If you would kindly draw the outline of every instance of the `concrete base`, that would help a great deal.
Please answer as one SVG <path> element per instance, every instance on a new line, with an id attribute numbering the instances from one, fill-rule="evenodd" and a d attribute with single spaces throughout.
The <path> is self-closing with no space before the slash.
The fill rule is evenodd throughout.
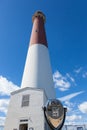
<path id="1" fill-rule="evenodd" d="M 9 106 L 6 120 L 5 125 L 5 126 L 4 130 L 47 130 L 49 129 L 47 124 L 46 124 L 44 116 L 43 107 L 48 99 L 47 98 L 45 93 L 44 90 L 39 89 L 35 89 L 27 87 L 27 88 L 20 89 L 16 91 L 11 94 L 11 98 Z"/>

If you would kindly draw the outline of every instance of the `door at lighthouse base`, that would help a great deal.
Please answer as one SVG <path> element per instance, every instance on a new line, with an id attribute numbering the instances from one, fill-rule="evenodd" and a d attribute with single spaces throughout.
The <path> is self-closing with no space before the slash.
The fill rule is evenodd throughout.
<path id="1" fill-rule="evenodd" d="M 28 130 L 28 124 L 20 124 L 19 129 L 20 130 Z"/>

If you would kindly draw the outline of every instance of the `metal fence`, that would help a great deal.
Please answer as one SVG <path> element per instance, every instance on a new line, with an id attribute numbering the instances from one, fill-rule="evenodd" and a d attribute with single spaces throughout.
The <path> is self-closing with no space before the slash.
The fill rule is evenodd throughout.
<path id="1" fill-rule="evenodd" d="M 62 129 L 63 130 L 87 130 L 87 125 L 64 125 Z"/>

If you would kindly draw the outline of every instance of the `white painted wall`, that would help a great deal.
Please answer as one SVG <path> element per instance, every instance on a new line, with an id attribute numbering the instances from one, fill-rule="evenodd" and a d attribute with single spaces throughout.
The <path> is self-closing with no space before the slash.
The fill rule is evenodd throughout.
<path id="1" fill-rule="evenodd" d="M 35 44 L 31 46 L 30 45 L 28 52 L 26 61 L 25 66 L 24 73 L 23 75 L 21 87 L 23 88 L 24 87 L 41 88 L 44 89 L 49 99 L 50 98 L 55 98 L 55 93 L 54 86 L 53 82 L 52 73 L 50 62 L 49 54 L 48 52 L 48 48 L 46 46 L 39 44 Z"/>
<path id="2" fill-rule="evenodd" d="M 34 129 L 35 130 L 44 130 L 44 124 L 45 122 L 43 109 L 42 108 L 46 102 L 47 99 L 43 90 L 34 89 L 28 88 L 23 88 L 25 89 L 17 90 L 17 91 L 12 93 L 10 102 L 7 115 L 5 126 L 4 130 L 12 130 L 16 129 L 19 130 L 19 125 L 22 123 L 24 123 L 19 121 L 22 119 L 28 119 L 28 129 L 29 127 L 33 127 Z M 30 99 L 29 106 L 27 107 L 21 107 L 22 100 L 22 96 L 27 94 L 30 94 Z M 23 122 L 25 123 L 27 123 L 27 122 Z"/>

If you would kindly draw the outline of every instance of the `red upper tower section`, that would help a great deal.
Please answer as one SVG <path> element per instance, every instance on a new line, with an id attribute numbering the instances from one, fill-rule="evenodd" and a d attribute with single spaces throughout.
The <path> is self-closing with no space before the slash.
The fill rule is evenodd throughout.
<path id="1" fill-rule="evenodd" d="M 47 43 L 45 30 L 44 25 L 44 24 L 46 20 L 45 16 L 41 11 L 37 11 L 33 16 L 32 18 L 33 24 L 33 26 L 30 40 L 30 45 L 37 44 L 42 44 L 46 46 L 47 47 L 48 47 Z"/>

